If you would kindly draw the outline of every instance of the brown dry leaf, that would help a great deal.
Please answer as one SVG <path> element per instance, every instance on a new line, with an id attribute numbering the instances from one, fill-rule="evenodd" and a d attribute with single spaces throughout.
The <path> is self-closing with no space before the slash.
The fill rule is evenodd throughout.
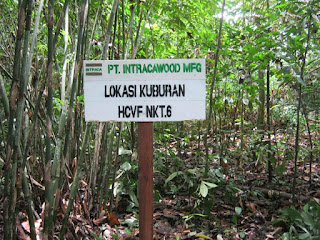
<path id="1" fill-rule="evenodd" d="M 75 157 L 72 162 L 72 171 L 74 177 L 75 175 L 75 174 L 77 163 L 77 158 Z"/>
<path id="2" fill-rule="evenodd" d="M 17 239 L 20 240 L 31 240 L 31 239 L 24 231 L 23 227 L 19 224 L 17 224 L 17 229 L 16 227 L 17 235 Z"/>
<path id="3" fill-rule="evenodd" d="M 39 219 L 35 221 L 35 228 L 37 236 L 37 240 L 41 240 L 42 239 L 41 230 L 40 228 L 42 223 L 42 219 Z"/>
<path id="4" fill-rule="evenodd" d="M 282 231 L 283 228 L 282 227 L 278 227 L 270 234 L 275 235 Z"/>
<path id="5" fill-rule="evenodd" d="M 239 205 L 240 205 L 242 209 L 244 209 L 244 205 L 241 197 L 240 196 Z"/>
<path id="6" fill-rule="evenodd" d="M 303 176 L 303 178 L 306 182 L 310 179 L 309 178 L 308 176 Z M 304 172 L 309 173 L 307 171 Z"/>
<path id="7" fill-rule="evenodd" d="M 320 190 L 318 190 L 314 195 L 314 197 L 319 198 L 320 196 Z"/>
<path id="8" fill-rule="evenodd" d="M 159 222 L 157 227 L 155 229 L 156 232 L 166 236 L 169 234 L 173 233 L 176 230 L 172 229 L 172 228 L 168 222 L 167 221 L 163 222 L 164 221 L 160 222 Z"/>
<path id="9" fill-rule="evenodd" d="M 74 230 L 76 234 L 77 234 L 80 229 L 80 227 L 78 226 L 76 226 L 75 230 Z"/>
<path id="10" fill-rule="evenodd" d="M 139 233 L 139 228 L 137 228 L 132 232 L 132 236 L 137 236 Z"/>
<path id="11" fill-rule="evenodd" d="M 29 233 L 30 233 L 30 228 L 29 221 L 25 221 L 21 223 L 22 226 L 24 230 L 25 231 Z"/>
<path id="12" fill-rule="evenodd" d="M 220 206 L 230 210 L 234 211 L 234 208 L 231 206 L 223 204 L 223 205 Z"/>
<path id="13" fill-rule="evenodd" d="M 320 199 L 319 198 L 315 198 L 314 196 L 313 200 L 320 205 Z"/>
<path id="14" fill-rule="evenodd" d="M 40 228 L 42 221 L 42 219 L 39 219 L 34 222 L 36 235 L 37 239 L 40 240 L 41 238 L 40 232 Z M 25 221 L 21 223 L 22 229 L 23 231 L 24 229 L 24 233 L 29 233 L 30 235 L 30 225 L 28 220 Z M 23 236 L 25 237 L 27 236 L 26 240 L 27 239 L 30 239 L 28 235 L 24 236 L 22 232 L 20 232 L 19 235 L 23 237 L 20 239 L 24 239 Z M 19 231 L 18 229 L 17 231 Z"/>
<path id="15" fill-rule="evenodd" d="M 95 219 L 93 221 L 94 224 L 98 226 L 108 222 L 108 217 L 106 216 L 102 216 L 101 218 Z"/>
<path id="16" fill-rule="evenodd" d="M 297 164 L 297 166 L 303 166 L 304 162 L 300 161 L 298 161 Z"/>
<path id="17" fill-rule="evenodd" d="M 33 184 L 38 187 L 40 188 L 38 189 L 45 191 L 45 186 L 42 185 L 38 182 L 30 175 L 30 177 L 32 184 Z"/>
<path id="18" fill-rule="evenodd" d="M 163 212 L 163 214 L 170 215 L 174 215 L 175 213 L 175 211 L 167 209 L 164 209 Z"/>
<path id="19" fill-rule="evenodd" d="M 267 234 L 266 236 L 267 238 L 274 239 L 274 236 L 270 234 Z"/>
<path id="20" fill-rule="evenodd" d="M 153 214 L 153 218 L 157 219 L 162 217 L 163 213 L 161 212 L 156 212 Z"/>
<path id="21" fill-rule="evenodd" d="M 257 213 L 256 205 L 254 203 L 250 203 L 248 202 L 247 201 L 246 206 L 250 211 L 255 213 L 256 211 Z"/>
<path id="22" fill-rule="evenodd" d="M 118 219 L 114 214 L 110 213 L 108 213 L 107 216 L 109 219 L 111 225 L 120 225 L 120 223 Z"/>

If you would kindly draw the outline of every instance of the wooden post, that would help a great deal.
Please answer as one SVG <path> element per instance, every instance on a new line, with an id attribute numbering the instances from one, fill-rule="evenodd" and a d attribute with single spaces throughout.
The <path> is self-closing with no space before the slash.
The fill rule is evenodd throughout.
<path id="1" fill-rule="evenodd" d="M 138 147 L 139 169 L 139 240 L 153 240 L 153 122 L 138 122 Z"/>

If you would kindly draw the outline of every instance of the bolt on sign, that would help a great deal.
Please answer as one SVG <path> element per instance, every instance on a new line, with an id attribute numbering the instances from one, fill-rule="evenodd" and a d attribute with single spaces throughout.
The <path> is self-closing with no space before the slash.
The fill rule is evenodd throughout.
<path id="1" fill-rule="evenodd" d="M 206 95 L 205 66 L 205 59 L 165 59 L 161 60 L 141 59 L 135 60 L 106 60 L 84 61 L 84 83 L 85 117 L 86 121 L 127 121 L 144 122 L 167 121 L 175 121 L 205 119 Z"/>

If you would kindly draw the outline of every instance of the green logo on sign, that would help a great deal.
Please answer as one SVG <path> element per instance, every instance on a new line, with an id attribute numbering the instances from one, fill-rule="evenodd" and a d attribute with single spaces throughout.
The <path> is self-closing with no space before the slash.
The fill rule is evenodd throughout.
<path id="1" fill-rule="evenodd" d="M 88 68 L 87 66 L 86 71 L 87 72 L 102 72 L 102 68 L 98 67 L 100 68 L 94 68 L 92 67 Z"/>

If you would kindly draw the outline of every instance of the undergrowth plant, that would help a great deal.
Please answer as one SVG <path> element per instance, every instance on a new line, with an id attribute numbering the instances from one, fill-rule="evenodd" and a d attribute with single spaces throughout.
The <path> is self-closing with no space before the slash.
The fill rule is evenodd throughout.
<path id="1" fill-rule="evenodd" d="M 285 221 L 289 226 L 289 231 L 282 235 L 281 239 L 285 240 L 298 239 L 304 239 L 313 240 L 320 239 L 320 205 L 315 202 L 308 202 L 300 211 L 293 206 L 282 210 L 282 215 Z"/>

